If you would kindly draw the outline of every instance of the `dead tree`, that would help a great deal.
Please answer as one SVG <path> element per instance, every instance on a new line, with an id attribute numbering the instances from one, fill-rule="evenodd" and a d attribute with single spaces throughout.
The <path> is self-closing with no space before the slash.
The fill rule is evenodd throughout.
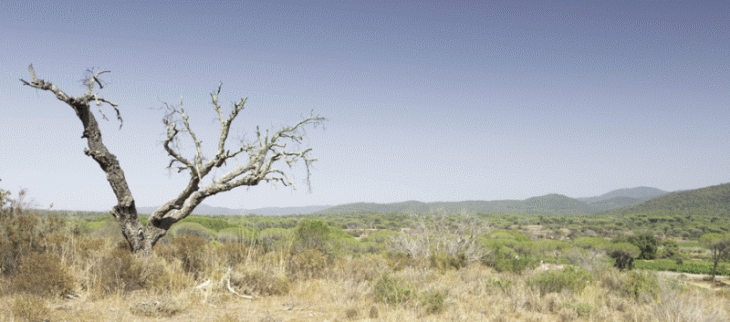
<path id="1" fill-rule="evenodd" d="M 217 113 L 221 128 L 215 156 L 207 161 L 201 153 L 201 142 L 192 130 L 182 105 L 176 107 L 165 104 L 167 111 L 163 120 L 167 133 L 163 146 L 171 158 L 168 168 L 189 172 L 190 179 L 186 187 L 174 198 L 169 200 L 151 214 L 145 227 L 140 223 L 134 200 L 116 156 L 108 151 L 102 141 L 102 136 L 95 117 L 90 108 L 90 103 L 95 102 L 103 118 L 108 120 L 101 110 L 102 103 L 107 103 L 114 108 L 121 127 L 123 122 L 117 105 L 93 93 L 94 87 L 104 88 L 98 76 L 109 71 L 89 72 L 84 81 L 87 91 L 83 96 L 71 97 L 51 83 L 38 79 L 31 64 L 28 68 L 33 79 L 31 83 L 21 79 L 24 84 L 38 89 L 52 91 L 57 98 L 72 107 L 81 121 L 84 128 L 82 138 L 87 138 L 88 146 L 83 152 L 95 160 L 105 173 L 118 202 L 110 212 L 118 222 L 132 251 L 149 255 L 157 241 L 165 235 L 172 225 L 185 218 L 207 197 L 242 186 L 256 186 L 262 181 L 287 186 L 293 185 L 285 172 L 272 166 L 283 161 L 290 167 L 297 161 L 303 161 L 307 171 L 307 182 L 309 186 L 309 171 L 311 163 L 316 160 L 308 155 L 312 149 L 298 150 L 287 149 L 287 143 L 302 143 L 304 126 L 311 125 L 315 126 L 325 121 L 323 117 L 311 115 L 293 126 L 284 128 L 270 135 L 268 129 L 263 135 L 257 126 L 257 142 L 241 142 L 240 147 L 232 152 L 225 147 L 232 122 L 244 107 L 245 98 L 233 104 L 230 114 L 225 115 L 218 102 L 221 85 L 211 96 L 213 107 Z M 222 166 L 230 159 L 245 152 L 249 160 L 206 186 L 201 187 L 203 178 L 214 169 Z M 180 133 L 188 133 L 195 146 L 195 155 L 191 158 L 183 157 L 177 144 Z"/>

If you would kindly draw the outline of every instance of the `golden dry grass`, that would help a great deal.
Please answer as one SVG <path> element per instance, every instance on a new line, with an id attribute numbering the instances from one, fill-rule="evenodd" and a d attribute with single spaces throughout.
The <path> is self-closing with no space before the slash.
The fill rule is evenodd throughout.
<path id="1" fill-rule="evenodd" d="M 591 270 L 592 281 L 578 294 L 566 289 L 560 292 L 543 294 L 528 282 L 541 270 L 526 271 L 521 275 L 498 273 L 476 261 L 459 270 L 431 268 L 427 260 L 415 261 L 406 265 L 395 265 L 379 254 L 334 257 L 314 252 L 296 252 L 290 247 L 268 252 L 243 246 L 211 245 L 179 255 L 173 243 L 158 245 L 158 255 L 151 258 L 138 258 L 118 249 L 117 243 L 106 240 L 70 239 L 58 245 L 52 253 L 73 274 L 75 298 L 41 298 L 42 305 L 22 298 L 9 277 L 0 280 L 0 321 L 25 321 L 18 308 L 37 309 L 50 321 L 415 321 L 730 321 L 730 293 L 721 285 L 704 288 L 659 275 L 657 287 L 651 294 L 632 295 L 624 291 L 629 276 L 608 266 Z M 378 300 L 376 285 L 387 273 L 409 294 L 391 305 Z M 252 295 L 253 299 L 241 297 L 227 290 L 229 280 L 232 289 L 241 295 Z M 195 288 L 209 280 L 207 286 Z"/>

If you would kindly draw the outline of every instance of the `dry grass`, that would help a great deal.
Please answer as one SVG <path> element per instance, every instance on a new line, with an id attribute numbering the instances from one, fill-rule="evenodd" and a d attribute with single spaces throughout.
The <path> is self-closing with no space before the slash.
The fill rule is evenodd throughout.
<path id="1" fill-rule="evenodd" d="M 549 283 L 554 276 L 539 270 L 529 270 L 520 275 L 499 273 L 475 261 L 462 268 L 435 267 L 429 260 L 411 260 L 404 264 L 397 256 L 376 254 L 335 257 L 312 249 L 301 252 L 294 251 L 290 243 L 270 251 L 230 243 L 201 245 L 186 241 L 159 245 L 158 254 L 150 258 L 137 258 L 107 239 L 68 238 L 57 240 L 50 254 L 59 260 L 73 278 L 73 298 L 59 296 L 58 292 L 40 298 L 17 291 L 11 277 L 0 278 L 0 322 L 44 320 L 57 321 L 423 321 L 724 321 L 730 320 L 730 293 L 721 286 L 698 287 L 672 278 L 656 277 L 656 285 L 642 281 L 655 281 L 653 276 L 636 276 L 607 267 L 592 270 L 584 287 L 562 286 L 559 281 L 547 288 L 534 283 Z M 408 294 L 395 300 L 386 300 L 379 285 L 384 279 L 397 284 L 397 289 Z M 228 285 L 238 294 L 254 296 L 248 299 L 230 292 Z"/>

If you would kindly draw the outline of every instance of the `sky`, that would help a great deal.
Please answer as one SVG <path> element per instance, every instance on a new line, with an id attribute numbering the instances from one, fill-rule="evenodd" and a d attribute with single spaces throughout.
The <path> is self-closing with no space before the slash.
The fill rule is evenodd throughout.
<path id="1" fill-rule="evenodd" d="M 183 104 L 209 158 L 213 156 L 219 133 L 218 119 L 209 95 L 221 84 L 220 104 L 226 109 L 241 98 L 248 97 L 245 109 L 234 122 L 227 147 L 234 150 L 238 139 L 255 140 L 255 128 L 278 130 L 313 113 L 329 119 L 323 126 L 307 129 L 303 144 L 291 148 L 311 148 L 316 161 L 311 172 L 312 191 L 308 193 L 303 163 L 289 170 L 295 189 L 267 184 L 239 189 L 207 198 L 205 205 L 246 209 L 368 202 L 441 201 L 523 199 L 555 192 L 572 197 L 596 196 L 615 189 L 648 186 L 670 191 L 693 189 L 730 182 L 730 4 L 724 1 L 355 1 L 9 1 L 0 13 L 0 188 L 16 193 L 23 187 L 41 208 L 106 211 L 117 202 L 101 168 L 83 153 L 82 126 L 72 109 L 49 92 L 23 86 L 19 79 L 31 79 L 27 67 L 32 63 L 39 78 L 52 82 L 72 97 L 86 93 L 81 81 L 87 69 L 112 71 L 101 78 L 107 84 L 98 94 L 119 105 L 124 122 L 121 131 L 112 108 L 102 107 L 109 120 L 105 122 L 94 108 L 107 148 L 118 157 L 138 206 L 157 206 L 176 196 L 185 186 L 190 175 L 166 170 L 169 159 L 161 144 L 165 136 L 163 103 Z M 191 157 L 195 149 L 188 144 L 182 153 Z"/>

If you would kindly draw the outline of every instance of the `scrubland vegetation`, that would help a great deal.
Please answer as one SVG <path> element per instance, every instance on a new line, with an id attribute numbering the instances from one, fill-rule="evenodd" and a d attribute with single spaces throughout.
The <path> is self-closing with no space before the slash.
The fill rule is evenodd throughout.
<path id="1" fill-rule="evenodd" d="M 597 229 L 593 221 L 614 220 L 610 218 L 553 217 L 486 214 L 453 216 L 393 214 L 366 214 L 274 217 L 250 216 L 207 217 L 191 216 L 174 226 L 155 247 L 153 256 L 132 255 L 116 223 L 108 214 L 39 211 L 27 208 L 21 193 L 16 199 L 3 198 L 0 247 L 0 321 L 412 321 L 727 321 L 730 317 L 730 293 L 723 278 L 713 282 L 685 275 L 670 275 L 656 270 L 711 274 L 718 257 L 717 275 L 727 275 L 726 254 L 714 251 L 724 232 L 715 232 L 710 241 L 647 231 L 622 220 L 624 229 Z"/>

